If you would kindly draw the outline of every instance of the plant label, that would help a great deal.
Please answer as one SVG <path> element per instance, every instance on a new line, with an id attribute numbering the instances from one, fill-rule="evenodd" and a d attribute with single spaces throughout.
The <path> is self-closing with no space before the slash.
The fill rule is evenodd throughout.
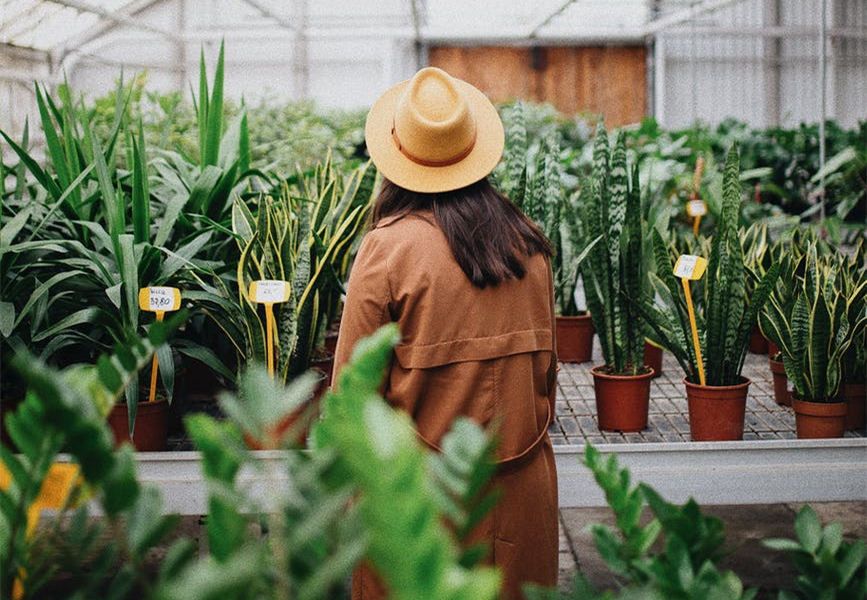
<path id="1" fill-rule="evenodd" d="M 139 305 L 141 310 L 151 312 L 162 312 L 175 311 L 180 308 L 181 300 L 180 292 L 178 288 L 170 287 L 146 287 L 139 290 Z"/>
<path id="2" fill-rule="evenodd" d="M 707 204 L 702 200 L 691 200 L 687 202 L 686 209 L 688 215 L 693 218 L 702 216 L 707 214 Z"/>
<path id="3" fill-rule="evenodd" d="M 289 299 L 290 293 L 290 286 L 289 282 L 278 280 L 261 280 L 251 282 L 249 292 L 249 296 L 254 302 L 261 303 L 280 303 L 285 302 Z"/>
<path id="4" fill-rule="evenodd" d="M 680 255 L 674 268 L 674 275 L 679 278 L 689 280 L 697 280 L 702 278 L 707 266 L 707 261 L 703 257 L 692 255 Z"/>

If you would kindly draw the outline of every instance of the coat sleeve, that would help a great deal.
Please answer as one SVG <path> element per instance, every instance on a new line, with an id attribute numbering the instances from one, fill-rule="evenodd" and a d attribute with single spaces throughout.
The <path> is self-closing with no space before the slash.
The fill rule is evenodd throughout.
<path id="1" fill-rule="evenodd" d="M 354 347 L 359 340 L 372 334 L 382 326 L 391 322 L 391 291 L 388 271 L 387 246 L 379 236 L 377 231 L 373 230 L 365 236 L 352 267 L 347 287 L 347 293 L 341 319 L 334 361 L 335 386 L 339 380 L 339 372 L 350 360 Z"/>

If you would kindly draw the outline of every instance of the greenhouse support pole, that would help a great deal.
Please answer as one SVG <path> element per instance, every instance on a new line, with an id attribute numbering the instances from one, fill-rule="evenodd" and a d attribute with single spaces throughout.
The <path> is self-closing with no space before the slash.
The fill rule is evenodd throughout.
<path id="1" fill-rule="evenodd" d="M 665 88 L 666 66 L 666 50 L 665 37 L 657 35 L 654 38 L 653 48 L 654 58 L 654 85 L 653 89 L 654 101 L 653 106 L 655 119 L 660 126 L 664 126 L 666 121 L 666 105 Z"/>
<path id="2" fill-rule="evenodd" d="M 828 4 L 827 0 L 823 0 L 821 7 L 822 12 L 821 19 L 820 58 L 820 111 L 819 134 L 819 164 L 820 173 L 823 169 L 825 164 L 826 140 L 825 122 L 827 111 L 827 92 L 826 88 L 827 82 L 827 14 Z M 825 198 L 824 175 L 820 180 L 820 194 L 818 200 L 820 204 L 820 223 L 824 223 L 825 219 Z"/>
<path id="3" fill-rule="evenodd" d="M 184 89 L 187 82 L 187 73 L 186 67 L 187 63 L 186 56 L 186 51 L 184 39 L 184 31 L 187 12 L 187 0 L 177 0 L 177 4 L 178 8 L 175 29 L 178 39 L 175 45 L 178 82 L 178 89 Z"/>

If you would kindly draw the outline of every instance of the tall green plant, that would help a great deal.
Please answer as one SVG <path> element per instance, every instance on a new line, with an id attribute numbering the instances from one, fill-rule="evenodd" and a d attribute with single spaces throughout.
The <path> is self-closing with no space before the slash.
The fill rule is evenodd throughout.
<path id="1" fill-rule="evenodd" d="M 725 164 L 721 216 L 711 244 L 706 273 L 699 282 L 696 317 L 705 376 L 707 385 L 716 386 L 734 385 L 739 383 L 748 345 L 749 336 L 756 323 L 758 314 L 771 292 L 779 274 L 780 264 L 770 265 L 749 299 L 746 294 L 746 273 L 743 250 L 737 228 L 741 193 L 737 147 L 732 147 Z M 671 260 L 667 246 L 658 231 L 652 231 L 657 272 L 651 275 L 651 284 L 658 300 L 648 295 L 637 306 L 656 336 L 676 358 L 689 381 L 695 383 L 700 382 L 688 311 L 680 282 L 673 274 L 674 264 Z"/>
<path id="2" fill-rule="evenodd" d="M 581 313 L 575 299 L 575 292 L 579 274 L 578 265 L 585 259 L 590 245 L 575 236 L 580 227 L 579 217 L 567 184 L 561 156 L 561 137 L 556 130 L 549 131 L 546 137 L 531 144 L 529 140 L 523 102 L 515 102 L 505 119 L 506 141 L 503 164 L 494 175 L 501 190 L 543 231 L 555 250 L 552 263 L 555 309 L 556 314 L 562 316 L 573 316 Z"/>
<path id="3" fill-rule="evenodd" d="M 594 161 L 591 179 L 585 189 L 589 192 L 581 200 L 583 238 L 588 245 L 596 238 L 602 240 L 589 253 L 580 266 L 588 308 L 600 340 L 605 363 L 613 373 L 636 375 L 644 370 L 643 349 L 644 338 L 642 318 L 627 299 L 641 295 L 642 283 L 642 233 L 640 200 L 637 169 L 630 175 L 627 164 L 624 133 L 619 134 L 612 153 L 609 149 L 608 133 L 601 122 L 594 146 Z"/>

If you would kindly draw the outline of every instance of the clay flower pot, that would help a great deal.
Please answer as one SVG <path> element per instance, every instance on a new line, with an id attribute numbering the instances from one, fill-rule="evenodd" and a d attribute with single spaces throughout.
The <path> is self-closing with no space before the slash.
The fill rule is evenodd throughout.
<path id="1" fill-rule="evenodd" d="M 751 379 L 742 376 L 740 384 L 728 386 L 703 386 L 689 382 L 684 377 L 688 404 L 690 430 L 692 441 L 722 441 L 741 440 L 743 435 L 746 402 Z"/>
<path id="2" fill-rule="evenodd" d="M 865 418 L 867 410 L 867 383 L 863 382 L 856 383 L 844 383 L 843 388 L 843 396 L 847 404 L 847 414 L 844 426 L 845 430 L 857 430 L 864 429 L 867 422 Z"/>
<path id="3" fill-rule="evenodd" d="M 644 342 L 644 361 L 646 366 L 651 367 L 654 371 L 653 378 L 656 378 L 662 375 L 663 349 L 646 341 Z"/>
<path id="4" fill-rule="evenodd" d="M 764 354 L 768 353 L 769 348 L 768 345 L 768 341 L 762 334 L 759 328 L 755 327 L 751 333 L 749 343 L 748 350 L 753 353 Z"/>
<path id="5" fill-rule="evenodd" d="M 589 314 L 573 316 L 556 316 L 556 346 L 559 361 L 573 363 L 582 363 L 592 360 L 593 338 L 595 331 L 592 320 Z"/>
<path id="6" fill-rule="evenodd" d="M 769 363 L 773 381 L 775 402 L 779 405 L 787 406 L 791 406 L 791 400 L 790 391 L 788 387 L 788 381 L 783 362 L 778 360 L 769 359 Z"/>
<path id="7" fill-rule="evenodd" d="M 116 447 L 126 441 L 130 441 L 138 452 L 164 451 L 167 447 L 169 416 L 169 402 L 164 398 L 157 397 L 153 402 L 140 401 L 137 406 L 132 440 L 129 438 L 128 409 L 126 402 L 119 402 L 115 403 L 108 417 L 108 422 L 113 434 Z"/>
<path id="8" fill-rule="evenodd" d="M 792 395 L 792 404 L 795 414 L 797 438 L 802 439 L 835 438 L 843 437 L 848 406 L 845 401 L 827 402 L 814 402 L 801 400 Z"/>
<path id="9" fill-rule="evenodd" d="M 601 365 L 592 368 L 590 372 L 593 376 L 597 410 L 598 428 L 603 431 L 636 432 L 647 428 L 650 388 L 653 370 L 649 369 L 647 373 L 634 376 L 613 375 L 605 373 L 606 365 Z"/>

